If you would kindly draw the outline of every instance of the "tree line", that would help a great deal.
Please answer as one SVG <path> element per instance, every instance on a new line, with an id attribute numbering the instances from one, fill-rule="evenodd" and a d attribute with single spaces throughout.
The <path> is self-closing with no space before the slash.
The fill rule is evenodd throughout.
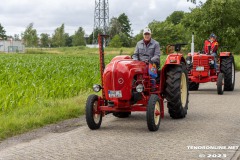
<path id="1" fill-rule="evenodd" d="M 170 15 L 163 21 L 157 21 L 155 20 L 148 24 L 153 33 L 153 38 L 160 42 L 161 45 L 164 51 L 167 44 L 186 42 L 188 45 L 187 49 L 190 49 L 191 37 L 192 32 L 196 33 L 195 34 L 195 48 L 197 51 L 201 51 L 203 47 L 204 40 L 209 38 L 209 35 L 212 33 L 216 34 L 220 47 L 228 47 L 222 50 L 234 51 L 236 55 L 240 53 L 240 36 L 239 38 L 240 30 L 239 26 L 240 22 L 239 14 L 240 16 L 240 5 L 239 0 L 207 0 L 204 4 L 200 1 L 196 8 L 191 8 L 189 14 L 182 11 L 175 11 Z M 142 32 L 135 36 L 139 40 L 142 36 Z"/>
<path id="2" fill-rule="evenodd" d="M 86 45 L 86 41 L 84 37 L 85 33 L 84 29 L 81 27 L 80 26 L 76 32 L 72 35 L 70 37 L 69 33 L 66 33 L 65 30 L 65 26 L 63 23 L 60 27 L 56 28 L 52 36 L 46 33 L 41 33 L 39 38 L 37 32 L 37 31 L 34 27 L 34 23 L 30 23 L 26 28 L 24 32 L 21 35 L 22 38 L 20 38 L 20 36 L 16 34 L 13 36 L 8 36 L 7 37 L 6 32 L 2 25 L 0 23 L 0 38 L 4 40 L 7 40 L 5 39 L 10 38 L 14 40 L 20 40 L 22 39 L 24 43 L 27 47 L 63 47 L 80 46 L 84 46 Z"/>
<path id="3" fill-rule="evenodd" d="M 22 39 L 24 43 L 27 47 L 63 47 L 80 46 L 84 46 L 87 44 L 91 44 L 94 42 L 97 42 L 97 35 L 102 32 L 102 30 L 97 28 L 88 36 L 85 36 L 85 31 L 83 27 L 79 27 L 77 31 L 72 35 L 68 35 L 70 34 L 65 32 L 65 24 L 63 24 L 54 30 L 54 34 L 50 35 L 46 33 L 42 33 L 38 36 L 37 30 L 34 28 L 34 24 L 30 23 L 26 28 L 24 32 L 21 35 L 21 39 L 20 36 L 16 34 L 13 36 L 7 36 L 4 28 L 0 23 L 0 38 L 4 40 L 8 38 L 10 38 L 14 40 L 20 40 Z M 132 45 L 132 33 L 130 21 L 128 17 L 124 12 L 117 17 L 113 17 L 110 22 L 110 26 L 108 31 L 110 35 L 110 40 L 108 44 L 112 47 L 131 47 Z M 95 37 L 95 41 L 94 40 Z"/>

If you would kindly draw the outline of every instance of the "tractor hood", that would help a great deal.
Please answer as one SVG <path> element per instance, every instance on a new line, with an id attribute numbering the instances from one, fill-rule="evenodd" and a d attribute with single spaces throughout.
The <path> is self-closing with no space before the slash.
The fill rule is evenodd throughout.
<path id="1" fill-rule="evenodd" d="M 142 74 L 146 72 L 147 72 L 146 64 L 144 62 L 132 60 L 129 56 L 118 56 L 114 58 L 113 58 L 111 62 L 107 65 L 104 71 L 103 78 L 103 82 L 105 95 L 107 100 L 117 99 L 122 100 L 129 100 L 131 99 L 132 89 L 132 84 L 134 75 L 138 74 Z"/>

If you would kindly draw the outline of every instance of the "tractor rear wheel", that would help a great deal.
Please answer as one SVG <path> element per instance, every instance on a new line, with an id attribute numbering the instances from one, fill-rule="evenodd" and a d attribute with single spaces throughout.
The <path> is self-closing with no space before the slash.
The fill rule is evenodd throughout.
<path id="1" fill-rule="evenodd" d="M 217 91 L 219 95 L 222 95 L 224 91 L 224 74 L 223 73 L 219 73 L 217 81 Z"/>
<path id="2" fill-rule="evenodd" d="M 153 93 L 150 97 L 149 102 L 148 100 L 147 113 L 146 111 L 147 124 L 149 131 L 157 131 L 159 129 L 161 118 L 161 105 L 160 100 L 158 96 L 154 94 Z"/>
<path id="3" fill-rule="evenodd" d="M 120 118 L 126 118 L 130 116 L 131 114 L 131 112 L 115 112 L 114 111 L 113 116 Z"/>
<path id="4" fill-rule="evenodd" d="M 197 91 L 199 88 L 199 83 L 194 82 L 190 82 L 189 85 L 189 91 Z"/>
<path id="5" fill-rule="evenodd" d="M 224 58 L 221 61 L 221 71 L 224 75 L 224 91 L 232 91 L 234 90 L 235 82 L 235 64 L 234 57 L 232 56 Z"/>
<path id="6" fill-rule="evenodd" d="M 186 68 L 184 64 L 181 65 L 183 66 L 177 66 L 177 65 L 169 67 L 166 73 L 166 86 L 165 90 L 166 98 L 168 102 L 167 104 L 169 111 L 170 116 L 175 119 L 184 118 L 187 113 L 188 105 L 189 102 L 188 99 L 189 94 L 188 89 L 188 78 Z"/>
<path id="7" fill-rule="evenodd" d="M 88 127 L 93 130 L 99 129 L 101 125 L 102 119 L 102 113 L 98 111 L 98 96 L 96 95 L 90 95 L 87 100 L 86 105 L 86 119 Z"/>

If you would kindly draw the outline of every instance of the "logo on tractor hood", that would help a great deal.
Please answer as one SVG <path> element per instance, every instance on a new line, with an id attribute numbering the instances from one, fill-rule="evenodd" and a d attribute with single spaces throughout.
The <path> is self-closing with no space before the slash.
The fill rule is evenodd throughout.
<path id="1" fill-rule="evenodd" d="M 124 82 L 123 78 L 119 78 L 118 81 L 119 84 L 123 84 Z"/>

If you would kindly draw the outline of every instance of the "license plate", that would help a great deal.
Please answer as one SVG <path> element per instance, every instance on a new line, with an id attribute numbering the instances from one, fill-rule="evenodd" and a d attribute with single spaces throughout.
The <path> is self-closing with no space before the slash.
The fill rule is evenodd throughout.
<path id="1" fill-rule="evenodd" d="M 122 92 L 120 91 L 113 91 L 109 90 L 108 93 L 109 97 L 112 98 L 122 98 Z"/>
<path id="2" fill-rule="evenodd" d="M 197 66 L 196 69 L 196 71 L 204 71 L 204 66 Z"/>

